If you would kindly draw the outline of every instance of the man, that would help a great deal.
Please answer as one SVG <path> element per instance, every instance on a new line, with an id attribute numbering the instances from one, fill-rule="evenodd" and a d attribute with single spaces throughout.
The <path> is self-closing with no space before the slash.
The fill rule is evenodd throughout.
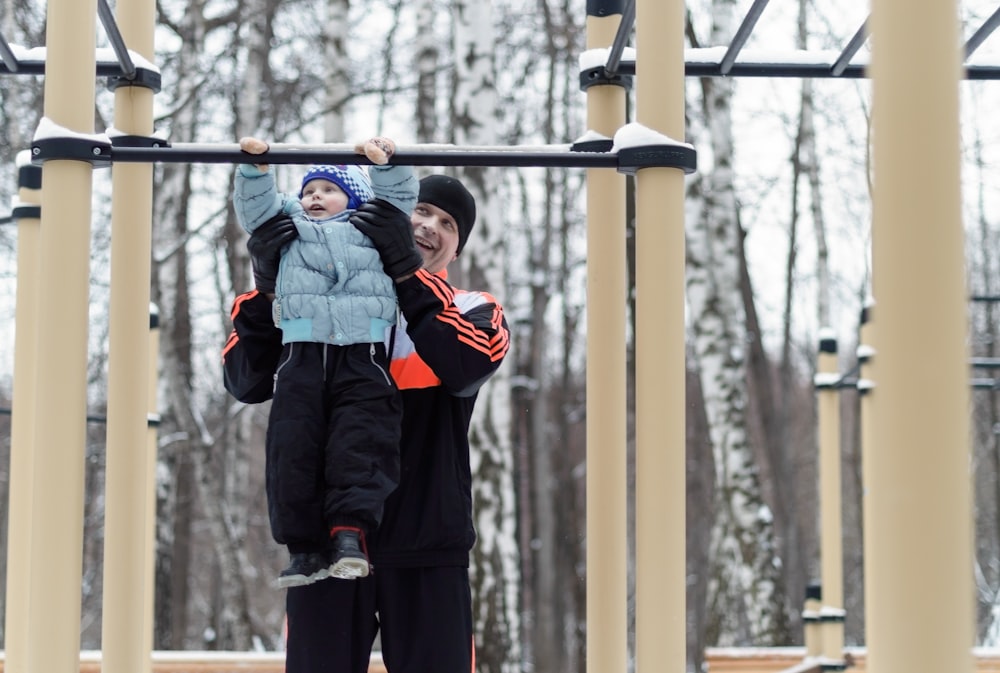
<path id="1" fill-rule="evenodd" d="M 421 180 L 417 206 L 410 217 L 382 201 L 363 204 L 351 222 L 374 242 L 386 272 L 395 282 L 402 319 L 386 339 L 393 377 L 401 392 L 403 405 L 400 484 L 386 502 L 382 523 L 369 541 L 373 575 L 357 581 L 335 580 L 289 589 L 286 603 L 288 626 L 286 669 L 288 673 L 361 673 L 367 670 L 372 644 L 379 631 L 384 661 L 390 673 L 471 673 L 475 663 L 468 563 L 474 540 L 468 429 L 479 387 L 497 370 L 509 348 L 509 332 L 500 304 L 488 293 L 457 290 L 447 282 L 447 266 L 462 252 L 476 217 L 475 201 L 461 182 L 448 176 L 433 175 Z M 277 268 L 281 247 L 294 237 L 294 227 L 279 219 L 256 230 L 249 243 L 257 290 L 237 298 L 232 313 L 234 328 L 223 353 L 225 386 L 237 399 L 250 403 L 269 399 L 281 349 L 281 333 L 273 326 L 269 301 L 264 296 Z"/>

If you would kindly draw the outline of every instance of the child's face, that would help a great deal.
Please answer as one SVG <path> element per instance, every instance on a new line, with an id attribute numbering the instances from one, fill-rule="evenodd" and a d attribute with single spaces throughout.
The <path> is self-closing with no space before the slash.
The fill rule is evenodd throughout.
<path id="1" fill-rule="evenodd" d="M 308 215 L 313 219 L 325 219 L 345 210 L 349 201 L 348 195 L 335 183 L 322 178 L 317 178 L 308 182 L 303 189 L 300 202 Z"/>

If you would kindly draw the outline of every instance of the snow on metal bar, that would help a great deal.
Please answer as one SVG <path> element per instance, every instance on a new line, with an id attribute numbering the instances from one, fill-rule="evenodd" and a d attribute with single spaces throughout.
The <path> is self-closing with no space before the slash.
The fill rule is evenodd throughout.
<path id="1" fill-rule="evenodd" d="M 461 166 L 618 168 L 618 155 L 613 153 L 583 152 L 570 151 L 569 146 L 466 147 L 422 145 L 410 147 L 399 146 L 389 163 L 416 166 Z M 231 163 L 311 164 L 315 163 L 372 164 L 367 158 L 354 152 L 353 146 L 339 145 L 326 145 L 318 146 L 273 144 L 265 155 L 252 155 L 241 151 L 237 145 L 217 145 L 177 143 L 167 147 L 111 147 L 110 154 L 111 162 Z"/>
<path id="2" fill-rule="evenodd" d="M 756 24 L 770 0 L 755 0 L 733 38 L 720 64 L 720 74 L 724 76 L 728 75 L 739 53 L 752 33 Z"/>

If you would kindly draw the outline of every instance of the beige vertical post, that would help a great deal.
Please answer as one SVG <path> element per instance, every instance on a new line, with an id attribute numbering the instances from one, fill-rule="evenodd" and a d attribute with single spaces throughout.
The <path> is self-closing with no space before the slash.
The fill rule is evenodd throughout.
<path id="1" fill-rule="evenodd" d="M 872 23 L 873 132 L 874 162 L 872 259 L 873 293 L 878 300 L 877 393 L 871 400 L 873 429 L 870 572 L 872 638 L 868 644 L 871 673 L 971 672 L 974 632 L 972 532 L 967 324 L 960 177 L 958 84 L 961 70 L 961 47 L 956 0 L 921 3 L 918 10 L 911 0 L 873 0 Z"/>
<path id="2" fill-rule="evenodd" d="M 152 163 L 128 163 L 115 166 L 112 173 L 112 234 L 108 390 L 108 415 L 102 640 L 103 646 L 103 673 L 134 673 L 148 664 L 145 603 L 153 598 L 147 595 L 147 485 L 148 403 L 150 273 L 151 269 Z M 153 134 L 153 90 L 144 86 L 119 86 L 115 91 L 115 129 L 129 135 L 149 137 Z M 127 47 L 150 61 L 153 55 L 154 4 L 149 0 L 118 0 L 115 18 Z"/>
<path id="3" fill-rule="evenodd" d="M 152 652 L 154 647 L 155 605 L 156 518 L 157 484 L 158 427 L 160 420 L 157 403 L 160 330 L 160 319 L 158 308 L 150 303 L 149 316 L 147 387 L 147 407 L 148 411 L 145 494 L 145 533 L 144 537 L 145 551 L 142 566 L 145 573 L 145 596 L 142 633 L 144 641 L 142 647 L 144 659 L 140 673 L 152 673 Z"/>
<path id="4" fill-rule="evenodd" d="M 837 342 L 830 330 L 824 330 L 820 337 L 816 376 L 819 447 L 819 468 L 820 532 L 822 603 L 820 615 L 823 665 L 825 669 L 843 670 L 843 628 L 844 622 L 842 561 L 840 403 Z"/>
<path id="5" fill-rule="evenodd" d="M 18 154 L 18 203 L 14 208 L 14 218 L 18 225 L 17 276 L 15 319 L 15 342 L 9 484 L 5 632 L 5 651 L 4 670 L 8 673 L 23 673 L 27 670 L 29 593 L 33 466 L 34 462 L 34 429 L 36 410 L 37 343 L 40 315 L 39 293 L 41 168 L 30 164 L 30 152 Z"/>
<path id="6" fill-rule="evenodd" d="M 686 664 L 685 473 L 685 302 L 684 171 L 675 168 L 641 168 L 636 175 L 637 224 L 636 229 L 637 354 L 636 359 L 636 672 L 683 671 Z M 684 141 L 684 0 L 636 0 L 636 43 L 637 123 L 679 141 Z"/>
<path id="7" fill-rule="evenodd" d="M 867 645 L 873 638 L 872 608 L 874 604 L 874 593 L 871 588 L 871 535 L 872 528 L 871 517 L 872 511 L 870 494 L 873 482 L 872 467 L 872 454 L 875 449 L 872 426 L 873 426 L 871 402 L 875 393 L 875 368 L 874 327 L 873 321 L 874 311 L 874 300 L 868 300 L 861 312 L 859 324 L 859 344 L 857 350 L 857 359 L 859 366 L 859 377 L 856 385 L 859 399 L 862 488 L 862 535 L 864 578 L 865 635 L 864 641 Z"/>
<path id="8" fill-rule="evenodd" d="M 86 384 L 88 324 L 90 225 L 93 165 L 83 160 L 49 160 L 43 164 L 40 257 L 39 305 L 46 307 L 39 322 L 35 438 L 28 629 L 28 670 L 32 673 L 75 673 L 79 668 L 84 472 L 87 397 Z M 44 114 L 54 125 L 71 133 L 90 134 L 94 132 L 96 0 L 50 0 L 47 7 L 46 70 L 44 85 Z"/>
<path id="9" fill-rule="evenodd" d="M 817 583 L 810 583 L 806 590 L 806 595 L 802 614 L 804 635 L 805 654 L 808 659 L 818 659 L 822 653 L 822 638 L 820 618 L 821 602 L 821 586 Z"/>
<path id="10" fill-rule="evenodd" d="M 626 351 L 625 347 L 627 288 L 625 231 L 626 213 L 625 178 L 613 169 L 587 169 L 588 252 L 587 282 L 588 328 L 587 359 L 587 559 L 587 672 L 592 673 L 625 669 L 628 659 L 627 622 L 627 554 L 628 550 L 627 497 Z M 587 87 L 587 127 L 609 138 L 625 123 L 625 89 L 620 85 L 599 85 Z M 607 48 L 614 40 L 621 18 L 621 0 L 612 0 L 596 10 L 588 2 L 587 49 Z"/>

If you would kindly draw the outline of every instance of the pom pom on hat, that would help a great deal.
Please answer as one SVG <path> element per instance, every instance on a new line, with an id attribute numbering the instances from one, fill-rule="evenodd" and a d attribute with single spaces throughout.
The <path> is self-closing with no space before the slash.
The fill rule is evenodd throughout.
<path id="1" fill-rule="evenodd" d="M 476 218 L 476 206 L 474 198 L 464 185 L 458 180 L 449 176 L 436 174 L 425 177 L 421 180 L 418 198 L 418 202 L 424 202 L 438 207 L 449 213 L 455 220 L 458 228 L 459 240 L 456 253 L 460 253 L 468 239 Z"/>
<path id="2" fill-rule="evenodd" d="M 348 195 L 347 209 L 354 210 L 374 196 L 369 178 L 363 169 L 355 165 L 313 165 L 307 171 L 302 180 L 299 195 L 300 200 L 307 184 L 311 181 L 317 179 L 325 179 L 338 185 Z"/>

